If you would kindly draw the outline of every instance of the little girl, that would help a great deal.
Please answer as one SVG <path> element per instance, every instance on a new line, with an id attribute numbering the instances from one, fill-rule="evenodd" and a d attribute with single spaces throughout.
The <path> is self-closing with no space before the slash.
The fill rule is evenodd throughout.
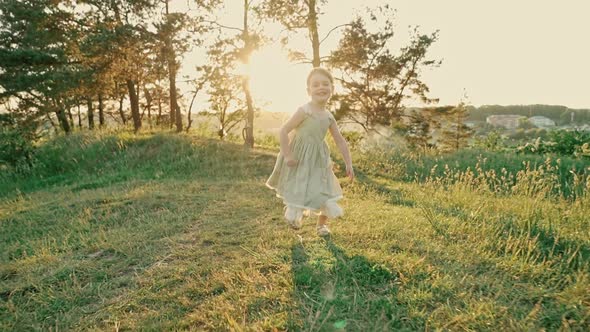
<path id="1" fill-rule="evenodd" d="M 350 153 L 346 141 L 341 134 L 332 114 L 324 109 L 333 92 L 333 77 L 328 71 L 322 68 L 314 68 L 307 77 L 307 91 L 311 101 L 299 108 L 283 126 L 280 131 L 280 151 L 273 171 L 266 183 L 268 187 L 275 190 L 286 206 L 285 217 L 293 229 L 301 229 L 303 215 L 312 212 L 319 215 L 317 225 L 317 232 L 319 236 L 328 236 L 330 232 L 327 223 L 328 218 L 335 218 L 343 215 L 343 211 L 336 202 L 342 198 L 342 190 L 338 181 L 333 172 L 329 149 L 324 139 L 328 128 L 346 163 L 346 173 L 350 180 L 354 180 L 354 175 Z M 289 143 L 288 134 L 295 129 L 295 135 Z"/>

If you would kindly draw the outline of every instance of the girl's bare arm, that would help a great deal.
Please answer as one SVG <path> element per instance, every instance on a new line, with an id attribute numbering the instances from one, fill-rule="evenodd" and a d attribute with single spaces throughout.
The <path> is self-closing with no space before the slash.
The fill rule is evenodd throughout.
<path id="1" fill-rule="evenodd" d="M 280 152 L 287 161 L 293 160 L 292 152 L 289 146 L 289 141 L 288 134 L 294 129 L 305 119 L 305 115 L 303 110 L 300 107 L 281 128 L 279 133 L 280 143 Z"/>
<path id="2" fill-rule="evenodd" d="M 340 132 L 336 122 L 332 122 L 329 128 L 331 134 L 336 144 L 342 155 L 345 162 L 346 168 L 346 172 L 351 181 L 354 179 L 354 173 L 352 165 L 352 161 L 348 145 L 346 141 Z"/>

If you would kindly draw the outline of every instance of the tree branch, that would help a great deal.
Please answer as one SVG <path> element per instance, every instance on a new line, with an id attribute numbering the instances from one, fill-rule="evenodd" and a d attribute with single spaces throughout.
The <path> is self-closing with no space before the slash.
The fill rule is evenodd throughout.
<path id="1" fill-rule="evenodd" d="M 204 22 L 214 24 L 221 28 L 227 29 L 240 31 L 242 33 L 245 31 L 241 28 L 234 27 L 228 26 L 223 25 L 215 21 L 205 20 L 204 21 Z"/>
<path id="2" fill-rule="evenodd" d="M 321 45 L 329 36 L 332 32 L 341 27 L 348 26 L 352 25 L 349 23 L 345 23 L 347 24 L 342 24 L 335 27 L 330 30 L 324 37 L 320 42 L 319 44 Z"/>

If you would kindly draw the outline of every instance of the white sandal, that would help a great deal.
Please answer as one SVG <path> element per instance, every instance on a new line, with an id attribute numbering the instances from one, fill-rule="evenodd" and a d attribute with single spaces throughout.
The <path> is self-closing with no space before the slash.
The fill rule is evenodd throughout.
<path id="1" fill-rule="evenodd" d="M 299 208 L 288 206 L 285 209 L 285 218 L 287 222 L 293 229 L 297 230 L 301 229 L 303 222 L 302 223 L 303 215 L 303 210 Z"/>
<path id="2" fill-rule="evenodd" d="M 331 231 L 329 229 L 327 225 L 320 225 L 316 227 L 316 229 L 318 236 L 323 237 L 331 235 Z"/>

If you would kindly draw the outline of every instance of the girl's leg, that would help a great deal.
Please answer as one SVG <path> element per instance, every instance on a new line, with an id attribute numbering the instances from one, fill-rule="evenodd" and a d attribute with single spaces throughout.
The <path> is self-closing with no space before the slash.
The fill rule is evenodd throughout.
<path id="1" fill-rule="evenodd" d="M 317 228 L 316 226 L 317 233 L 318 235 L 323 237 L 325 236 L 329 236 L 331 233 L 327 225 L 328 221 L 328 217 L 322 214 L 318 217 Z"/>
<path id="2" fill-rule="evenodd" d="M 319 215 L 318 218 L 317 226 L 327 225 L 328 218 L 327 216 L 322 214 L 323 215 Z"/>
<path id="3" fill-rule="evenodd" d="M 285 215 L 284 213 L 285 218 L 291 227 L 296 230 L 300 229 L 302 227 L 303 211 L 301 208 L 290 206 L 286 206 L 285 211 Z"/>

